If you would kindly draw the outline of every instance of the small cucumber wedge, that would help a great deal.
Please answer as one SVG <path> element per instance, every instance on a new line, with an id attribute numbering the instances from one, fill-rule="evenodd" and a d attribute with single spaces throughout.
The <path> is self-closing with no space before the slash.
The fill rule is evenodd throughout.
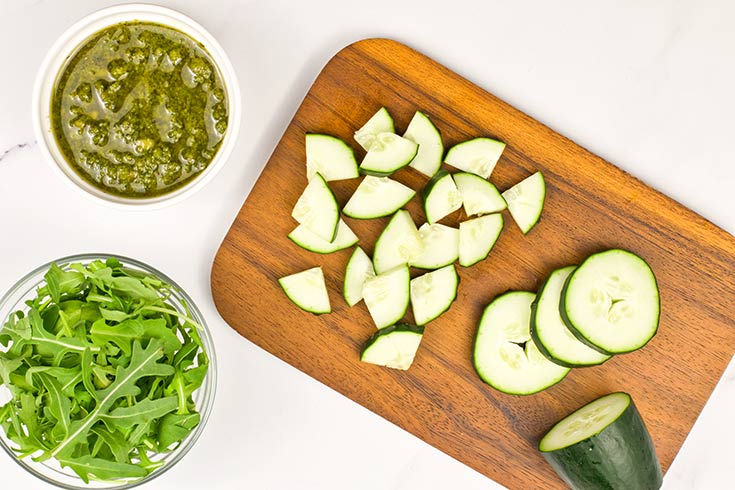
<path id="1" fill-rule="evenodd" d="M 492 214 L 500 212 L 507 208 L 507 204 L 495 186 L 489 181 L 471 173 L 461 172 L 453 174 L 454 181 L 460 193 L 464 209 L 467 216 Z"/>
<path id="2" fill-rule="evenodd" d="M 408 266 L 403 265 L 382 274 L 366 279 L 364 283 L 362 292 L 364 301 L 375 324 L 378 329 L 393 325 L 402 319 L 408 309 L 410 294 L 410 275 Z"/>
<path id="3" fill-rule="evenodd" d="M 576 265 L 554 270 L 540 289 L 532 307 L 531 324 L 531 335 L 540 352 L 551 361 L 565 367 L 578 367 L 598 365 L 608 360 L 611 356 L 603 354 L 579 341 L 566 326 L 561 316 L 559 308 L 561 293 L 567 279 L 576 268 Z"/>
<path id="4" fill-rule="evenodd" d="M 532 303 L 535 297 L 533 293 L 521 291 L 512 291 L 496 297 L 486 308 L 479 325 L 475 341 L 473 362 L 475 369 L 482 380 L 497 390 L 510 394 L 527 395 L 539 392 L 561 381 L 571 370 L 551 362 L 542 355 L 531 338 L 529 327 Z"/>
<path id="5" fill-rule="evenodd" d="M 619 249 L 612 249 L 592 255 L 583 262 L 568 278 L 561 294 L 560 312 L 565 323 L 572 333 L 583 343 L 605 354 L 619 354 L 637 350 L 649 342 L 657 332 L 660 314 L 660 296 L 656 278 L 651 268 L 643 259 L 631 252 Z"/>
<path id="6" fill-rule="evenodd" d="M 419 145 L 417 154 L 410 163 L 409 166 L 417 170 L 430 178 L 440 169 L 444 152 L 444 148 L 440 132 L 427 116 L 418 110 L 414 115 L 403 137 L 415 142 Z"/>
<path id="7" fill-rule="evenodd" d="M 526 234 L 538 223 L 543 209 L 546 193 L 546 188 L 544 178 L 541 172 L 537 172 L 502 193 L 512 217 L 523 233 Z"/>
<path id="8" fill-rule="evenodd" d="M 365 344 L 361 354 L 361 361 L 395 369 L 406 370 L 411 366 L 423 336 L 424 327 L 401 323 L 378 330 Z"/>
<path id="9" fill-rule="evenodd" d="M 388 176 L 411 162 L 417 153 L 418 149 L 418 145 L 414 142 L 390 132 L 383 132 L 377 134 L 373 140 L 368 151 L 359 167 L 359 171 L 364 174 L 379 176 Z"/>
<path id="10" fill-rule="evenodd" d="M 409 213 L 405 210 L 399 210 L 393 216 L 375 243 L 373 261 L 376 273 L 380 274 L 401 265 L 410 263 L 420 257 L 424 250 L 423 242 Z"/>
<path id="11" fill-rule="evenodd" d="M 576 490 L 620 489 L 657 490 L 662 486 L 662 472 L 650 434 L 631 397 L 627 393 L 617 392 L 602 397 L 582 407 L 557 423 L 541 440 L 538 447 L 541 453 L 567 485 Z"/>
<path id="12" fill-rule="evenodd" d="M 353 150 L 343 141 L 333 136 L 322 134 L 306 134 L 305 139 L 307 180 L 311 181 L 317 173 L 321 174 L 326 181 L 332 181 L 356 178 L 359 176 L 358 167 Z"/>
<path id="13" fill-rule="evenodd" d="M 303 225 L 300 225 L 289 234 L 288 238 L 301 247 L 312 252 L 323 254 L 327 254 L 353 246 L 360 240 L 341 218 L 338 223 L 336 237 L 331 243 L 321 238 L 312 232 Z"/>
<path id="14" fill-rule="evenodd" d="M 323 274 L 321 267 L 315 267 L 313 268 L 278 279 L 279 284 L 289 299 L 300 308 L 310 313 L 319 314 L 331 313 L 331 308 Z"/>
<path id="15" fill-rule="evenodd" d="M 424 325 L 435 319 L 448 310 L 456 298 L 459 281 L 459 278 L 453 264 L 412 279 L 410 283 L 410 299 L 415 321 L 418 325 Z"/>
<path id="16" fill-rule="evenodd" d="M 317 173 L 308 184 L 293 208 L 292 217 L 299 223 L 321 238 L 329 242 L 333 241 L 337 232 L 337 225 L 339 221 L 339 207 L 335 196 L 321 174 Z"/>
<path id="17" fill-rule="evenodd" d="M 359 245 L 355 249 L 346 266 L 343 293 L 345 300 L 349 306 L 353 306 L 363 299 L 363 288 L 364 284 L 367 279 L 375 276 L 372 261 Z"/>
<path id="18" fill-rule="evenodd" d="M 496 166 L 497 162 L 505 148 L 506 144 L 489 138 L 475 138 L 470 140 L 460 143 L 450 148 L 444 160 L 448 164 L 458 169 L 475 174 L 485 179 L 489 177 Z"/>
<path id="19" fill-rule="evenodd" d="M 437 269 L 451 264 L 457 260 L 459 255 L 459 229 L 450 227 L 438 223 L 431 225 L 424 223 L 418 230 L 419 234 L 424 245 L 424 252 L 419 256 L 408 263 L 412 267 L 427 269 Z"/>
<path id="20" fill-rule="evenodd" d="M 385 107 L 381 107 L 365 124 L 365 125 L 355 132 L 354 138 L 363 149 L 367 151 L 369 150 L 376 136 L 380 133 L 388 132 L 393 133 L 395 132 L 393 119 Z"/>
<path id="21" fill-rule="evenodd" d="M 394 180 L 384 177 L 377 177 L 368 175 L 362 181 L 344 207 L 342 212 L 347 216 L 357 219 L 372 219 L 390 215 L 403 207 L 415 194 L 414 190 Z"/>
<path id="22" fill-rule="evenodd" d="M 464 267 L 469 267 L 485 259 L 491 251 L 500 235 L 504 225 L 504 221 L 501 214 L 491 214 L 462 222 L 459 226 L 459 264 Z"/>
<path id="23" fill-rule="evenodd" d="M 427 221 L 431 224 L 435 223 L 458 209 L 462 206 L 462 201 L 461 196 L 450 174 L 445 170 L 439 170 L 428 182 L 423 192 L 424 210 L 426 215 Z"/>

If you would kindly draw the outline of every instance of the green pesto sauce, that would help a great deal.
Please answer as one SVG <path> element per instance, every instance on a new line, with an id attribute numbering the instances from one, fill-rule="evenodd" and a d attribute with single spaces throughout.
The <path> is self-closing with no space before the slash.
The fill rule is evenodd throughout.
<path id="1" fill-rule="evenodd" d="M 103 191 L 120 196 L 141 198 L 161 195 L 177 189 L 191 181 L 210 164 L 221 144 L 228 124 L 228 105 L 221 76 L 211 57 L 201 44 L 181 32 L 166 26 L 147 22 L 128 22 L 111 26 L 97 33 L 81 44 L 71 56 L 57 78 L 51 102 L 51 123 L 54 136 L 64 158 L 82 178 Z"/>

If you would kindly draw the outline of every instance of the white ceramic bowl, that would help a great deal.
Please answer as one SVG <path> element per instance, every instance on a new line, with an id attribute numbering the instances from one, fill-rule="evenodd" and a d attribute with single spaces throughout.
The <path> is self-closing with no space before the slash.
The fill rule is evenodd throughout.
<path id="1" fill-rule="evenodd" d="M 206 185 L 224 165 L 234 147 L 239 131 L 241 115 L 241 98 L 236 74 L 223 48 L 205 28 L 187 16 L 173 10 L 159 6 L 144 4 L 124 4 L 103 9 L 86 16 L 66 30 L 50 49 L 42 64 L 34 85 L 32 112 L 35 135 L 39 146 L 45 158 L 57 174 L 74 188 L 86 195 L 111 206 L 127 209 L 145 209 L 158 208 L 182 201 Z M 50 105 L 57 75 L 78 46 L 95 33 L 111 25 L 130 21 L 147 21 L 166 25 L 185 33 L 205 47 L 219 69 L 225 86 L 228 104 L 228 126 L 221 145 L 210 164 L 198 175 L 184 186 L 172 192 L 149 198 L 127 198 L 107 193 L 85 181 L 72 169 L 59 150 L 51 130 Z"/>

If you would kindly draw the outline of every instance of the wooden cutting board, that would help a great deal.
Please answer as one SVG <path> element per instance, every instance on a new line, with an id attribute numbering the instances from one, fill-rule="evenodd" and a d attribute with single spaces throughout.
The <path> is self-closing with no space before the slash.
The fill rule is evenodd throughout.
<path id="1" fill-rule="evenodd" d="M 539 438 L 554 422 L 598 396 L 620 389 L 631 393 L 650 430 L 664 471 L 669 467 L 735 350 L 735 237 L 418 52 L 392 40 L 370 39 L 345 47 L 326 65 L 303 101 L 234 222 L 215 258 L 211 278 L 214 301 L 221 315 L 239 333 L 271 353 L 462 462 L 511 489 L 563 488 L 563 484 L 535 450 Z M 289 213 L 306 184 L 304 138 L 306 131 L 330 133 L 352 144 L 359 158 L 364 154 L 351 136 L 382 104 L 394 115 L 397 131 L 403 132 L 416 109 L 424 110 L 441 130 L 446 147 L 474 136 L 490 136 L 508 143 L 491 179 L 502 191 L 538 169 L 545 174 L 548 190 L 542 221 L 524 238 L 507 213 L 505 229 L 488 259 L 472 268 L 459 268 L 461 281 L 457 300 L 446 314 L 429 324 L 414 363 L 406 373 L 359 362 L 360 346 L 375 330 L 363 303 L 349 309 L 341 295 L 344 269 L 351 249 L 324 256 L 302 250 L 286 237 L 295 225 Z M 557 267 L 580 262 L 587 254 L 613 247 L 627 248 L 643 256 L 654 269 L 661 288 L 662 314 L 659 333 L 643 350 L 614 358 L 602 366 L 573 370 L 565 380 L 544 392 L 525 397 L 502 394 L 479 381 L 471 364 L 472 344 L 482 310 L 494 296 L 509 289 L 535 290 L 548 273 Z M 301 311 L 288 301 L 276 282 L 279 277 L 322 264 L 334 313 L 318 317 Z M 375 239 L 388 218 L 368 221 L 345 219 L 361 239 L 360 245 L 371 255 Z M 419 191 L 428 179 L 407 167 L 396 174 L 395 178 Z M 344 205 L 359 181 L 332 182 L 340 204 Z M 407 207 L 418 224 L 425 222 L 418 196 Z M 455 226 L 463 217 L 459 212 L 444 221 Z"/>

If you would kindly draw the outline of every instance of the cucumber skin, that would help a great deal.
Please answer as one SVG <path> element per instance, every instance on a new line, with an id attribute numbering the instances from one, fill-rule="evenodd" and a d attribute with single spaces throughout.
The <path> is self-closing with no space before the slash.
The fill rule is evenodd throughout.
<path id="1" fill-rule="evenodd" d="M 437 319 L 442 315 L 448 311 L 457 299 L 458 295 L 459 286 L 461 281 L 461 278 L 458 273 L 456 267 L 453 268 L 456 277 L 457 285 L 455 289 L 454 296 L 447 306 L 447 307 L 434 317 L 422 325 L 419 325 L 422 327 L 427 324 Z M 446 267 L 446 265 L 442 267 L 440 268 Z"/>
<path id="2" fill-rule="evenodd" d="M 418 326 L 406 323 L 396 323 L 396 324 L 380 329 L 371 336 L 364 344 L 359 357 L 362 358 L 363 354 L 381 337 L 390 333 L 403 331 L 404 332 L 409 332 L 421 335 L 424 335 L 424 326 Z"/>
<path id="3" fill-rule="evenodd" d="M 422 208 L 426 217 L 428 222 L 428 215 L 426 205 L 427 199 L 434 186 L 438 183 L 438 181 L 448 175 L 452 175 L 448 171 L 444 169 L 439 169 L 434 175 L 427 183 L 422 192 Z"/>
<path id="4" fill-rule="evenodd" d="M 630 403 L 621 416 L 599 433 L 568 447 L 548 452 L 541 451 L 542 455 L 564 481 L 574 490 L 658 490 L 662 484 L 662 473 L 651 437 L 631 397 Z"/>

